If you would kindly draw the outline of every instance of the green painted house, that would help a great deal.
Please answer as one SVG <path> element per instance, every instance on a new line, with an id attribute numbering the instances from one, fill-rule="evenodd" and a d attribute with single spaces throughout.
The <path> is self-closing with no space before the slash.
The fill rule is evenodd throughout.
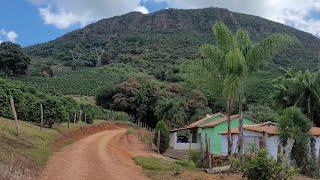
<path id="1" fill-rule="evenodd" d="M 214 113 L 216 114 L 207 115 L 203 118 L 183 128 L 176 129 L 170 130 L 170 147 L 174 149 L 180 150 L 197 149 L 205 149 L 205 140 L 206 136 L 210 143 L 210 147 L 211 153 L 216 154 L 221 154 L 221 144 L 222 138 L 220 133 L 227 131 L 228 127 L 227 118 L 228 117 L 221 113 Z M 179 131 L 184 131 L 186 130 L 190 132 L 190 136 L 188 142 L 181 140 L 182 139 L 178 134 Z M 232 115 L 231 118 L 231 128 L 239 127 L 239 115 Z M 255 120 L 245 117 L 243 121 L 244 125 L 255 124 Z"/>

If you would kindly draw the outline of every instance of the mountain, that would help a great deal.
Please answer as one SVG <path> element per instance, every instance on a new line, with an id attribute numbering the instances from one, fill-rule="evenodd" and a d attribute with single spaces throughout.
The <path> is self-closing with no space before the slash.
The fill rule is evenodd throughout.
<path id="1" fill-rule="evenodd" d="M 149 73 L 158 75 L 168 71 L 172 72 L 176 71 L 176 65 L 184 61 L 185 59 L 196 58 L 199 54 L 198 50 L 200 45 L 204 43 L 214 43 L 214 38 L 212 32 L 212 26 L 217 21 L 223 21 L 234 32 L 241 27 L 245 29 L 249 32 L 252 41 L 257 41 L 273 33 L 286 33 L 294 35 L 300 40 L 300 44 L 281 54 L 274 59 L 276 66 L 299 68 L 314 70 L 317 66 L 317 56 L 320 45 L 320 39 L 310 34 L 260 17 L 232 12 L 225 9 L 215 8 L 185 10 L 171 9 L 163 10 L 146 15 L 136 12 L 101 20 L 49 42 L 28 47 L 24 49 L 28 54 L 36 59 L 46 58 L 50 59 L 50 63 L 62 63 L 66 65 L 72 65 L 76 62 L 78 65 L 89 66 L 95 66 L 97 57 L 96 53 L 103 49 L 105 50 L 101 58 L 103 64 L 118 62 L 129 64 L 138 68 L 148 70 Z M 72 60 L 71 50 L 83 54 L 77 62 Z"/>

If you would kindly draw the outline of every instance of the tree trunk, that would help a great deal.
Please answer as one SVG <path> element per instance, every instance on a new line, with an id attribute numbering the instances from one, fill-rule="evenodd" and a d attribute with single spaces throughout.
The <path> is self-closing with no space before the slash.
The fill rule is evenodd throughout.
<path id="1" fill-rule="evenodd" d="M 231 157 L 232 153 L 232 147 L 231 132 L 231 105 L 232 101 L 230 96 L 228 99 L 227 106 L 227 114 L 228 130 L 228 137 L 227 135 L 228 143 L 228 157 Z"/>
<path id="2" fill-rule="evenodd" d="M 242 104 L 240 96 L 239 99 L 239 127 L 238 142 L 238 149 L 237 156 L 240 157 L 243 153 L 243 142 L 244 144 L 243 140 L 244 142 L 243 131 L 243 119 Z"/>

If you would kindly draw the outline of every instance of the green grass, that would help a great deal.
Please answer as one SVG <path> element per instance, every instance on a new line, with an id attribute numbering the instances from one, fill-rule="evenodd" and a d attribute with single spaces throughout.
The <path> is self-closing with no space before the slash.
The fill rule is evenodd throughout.
<path id="1" fill-rule="evenodd" d="M 138 165 L 142 166 L 147 176 L 151 177 L 153 179 L 173 179 L 177 178 L 180 179 L 184 177 L 178 177 L 181 173 L 183 171 L 191 171 L 195 170 L 196 166 L 193 162 L 186 160 L 173 160 L 165 159 L 154 157 L 148 157 L 138 156 L 133 158 L 137 165 Z"/>
<path id="2" fill-rule="evenodd" d="M 51 129 L 44 129 L 40 130 L 40 128 L 29 123 L 25 122 L 19 121 L 19 137 L 16 136 L 16 132 L 13 120 L 2 119 L 1 117 L 0 122 L 0 136 L 1 146 L 0 151 L 3 155 L 0 159 L 5 162 L 9 160 L 5 157 L 9 154 L 15 154 L 21 156 L 30 158 L 34 162 L 39 165 L 43 165 L 46 161 L 51 152 L 49 145 L 58 134 L 57 130 Z"/>

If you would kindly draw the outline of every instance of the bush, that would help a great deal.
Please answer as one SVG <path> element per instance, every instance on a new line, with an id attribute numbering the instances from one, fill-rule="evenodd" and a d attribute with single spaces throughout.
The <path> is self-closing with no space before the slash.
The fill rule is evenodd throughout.
<path id="1" fill-rule="evenodd" d="M 297 173 L 297 170 L 293 168 L 286 166 L 280 162 L 278 162 L 272 158 L 268 157 L 268 152 L 264 149 L 262 149 L 258 151 L 256 155 L 254 154 L 250 156 L 245 157 L 243 162 L 241 166 L 241 170 L 244 174 L 249 180 L 271 180 L 288 179 Z"/>
<path id="2" fill-rule="evenodd" d="M 201 161 L 201 152 L 196 150 L 189 150 L 188 153 L 188 157 L 189 161 L 195 162 L 194 163 L 198 166 L 199 166 Z"/>
<path id="3" fill-rule="evenodd" d="M 154 139 L 154 144 L 157 144 L 158 136 L 158 131 L 160 131 L 160 147 L 159 149 L 161 154 L 165 152 L 169 146 L 169 130 L 167 126 L 164 121 L 159 121 L 156 126 L 156 129 Z"/>
<path id="4" fill-rule="evenodd" d="M 291 154 L 293 160 L 296 166 L 302 169 L 302 173 L 307 175 L 314 176 L 313 173 L 320 170 L 315 171 L 315 169 L 319 169 L 315 166 L 311 166 L 313 159 L 309 157 L 309 148 L 310 138 L 309 131 L 312 125 L 312 121 L 308 119 L 306 115 L 304 115 L 301 109 L 295 107 L 291 107 L 283 110 L 278 119 L 279 130 L 281 139 L 283 144 L 285 144 L 288 138 L 294 139 L 294 143 Z"/>

